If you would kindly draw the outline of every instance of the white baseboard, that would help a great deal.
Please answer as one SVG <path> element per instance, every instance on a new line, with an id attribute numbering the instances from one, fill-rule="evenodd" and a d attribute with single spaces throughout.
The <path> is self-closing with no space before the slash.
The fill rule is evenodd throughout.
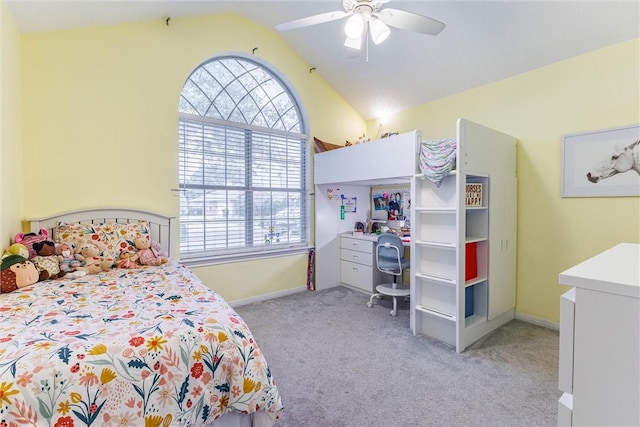
<path id="1" fill-rule="evenodd" d="M 542 319 L 530 316 L 520 314 L 516 313 L 515 315 L 515 319 L 519 320 L 533 324 L 551 329 L 558 330 L 559 332 L 559 324 Z"/>
<path id="2" fill-rule="evenodd" d="M 228 302 L 230 306 L 234 308 L 254 303 L 266 301 L 272 299 L 289 295 L 306 291 L 307 290 L 306 286 L 304 287 L 294 288 L 275 292 L 253 297 Z"/>

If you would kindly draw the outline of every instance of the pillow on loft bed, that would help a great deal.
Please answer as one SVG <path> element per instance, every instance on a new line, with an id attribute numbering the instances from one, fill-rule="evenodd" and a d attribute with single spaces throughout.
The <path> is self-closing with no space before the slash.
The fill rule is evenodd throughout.
<path id="1" fill-rule="evenodd" d="M 148 221 L 142 220 L 137 222 L 123 223 L 81 224 L 74 223 L 70 224 L 60 222 L 54 230 L 54 241 L 58 243 L 70 241 L 76 243 L 86 239 L 101 241 L 106 247 L 102 255 L 117 260 L 122 252 L 136 253 L 137 251 L 134 241 L 138 237 L 150 237 L 150 226 Z"/>
<path id="2" fill-rule="evenodd" d="M 420 148 L 420 169 L 424 176 L 432 181 L 439 188 L 442 181 L 456 166 L 456 139 L 438 139 L 434 140 L 422 141 Z"/>

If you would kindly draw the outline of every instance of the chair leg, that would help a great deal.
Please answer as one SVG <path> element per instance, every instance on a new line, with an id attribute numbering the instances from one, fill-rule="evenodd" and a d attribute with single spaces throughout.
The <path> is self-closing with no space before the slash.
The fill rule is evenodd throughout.
<path id="1" fill-rule="evenodd" d="M 391 316 L 397 316 L 397 297 L 394 296 L 393 299 L 393 309 L 390 313 Z"/>
<path id="2" fill-rule="evenodd" d="M 373 299 L 375 298 L 380 299 L 382 295 L 378 293 L 371 295 L 369 302 L 367 303 L 367 307 L 371 308 L 373 305 Z"/>

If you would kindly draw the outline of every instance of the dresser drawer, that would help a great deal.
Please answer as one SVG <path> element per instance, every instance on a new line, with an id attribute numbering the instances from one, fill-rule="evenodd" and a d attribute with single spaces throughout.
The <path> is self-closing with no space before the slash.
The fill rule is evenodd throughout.
<path id="1" fill-rule="evenodd" d="M 374 271 L 373 267 L 360 264 L 343 260 L 340 261 L 341 273 L 341 282 L 348 285 L 353 286 L 368 292 L 372 292 L 374 285 Z"/>
<path id="2" fill-rule="evenodd" d="M 341 237 L 341 248 L 346 249 L 373 254 L 374 242 L 360 239 L 356 239 L 345 237 Z"/>
<path id="3" fill-rule="evenodd" d="M 349 261 L 352 262 L 368 266 L 373 267 L 374 263 L 373 254 L 367 253 L 346 249 L 341 249 L 341 260 Z"/>

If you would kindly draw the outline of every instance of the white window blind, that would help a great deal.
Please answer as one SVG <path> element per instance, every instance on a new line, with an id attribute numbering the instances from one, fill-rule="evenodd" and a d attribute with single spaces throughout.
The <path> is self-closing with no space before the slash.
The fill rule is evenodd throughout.
<path id="1" fill-rule="evenodd" d="M 272 252 L 277 248 L 306 248 L 308 244 L 308 218 L 306 154 L 307 136 L 284 129 L 293 123 L 296 130 L 300 127 L 299 114 L 295 119 L 290 112 L 298 112 L 290 97 L 282 99 L 283 90 L 273 90 L 273 79 L 265 79 L 264 70 L 260 69 L 261 82 L 270 81 L 277 105 L 273 105 L 274 100 L 261 91 L 254 102 L 246 101 L 255 85 L 234 86 L 236 91 L 245 92 L 244 96 L 235 95 L 225 97 L 225 103 L 235 96 L 234 107 L 213 107 L 225 85 L 202 81 L 203 74 L 196 69 L 186 84 L 182 94 L 179 127 L 180 238 L 181 259 L 216 257 Z M 230 86 L 230 75 L 225 71 L 226 88 Z M 240 116 L 244 122 L 247 117 L 252 117 L 251 124 L 237 121 Z M 271 123 L 275 128 L 264 128 L 265 123 Z M 210 73 L 205 73 L 207 79 L 216 78 Z M 193 98 L 199 108 L 191 108 Z M 197 72 L 200 80 L 191 81 Z M 249 63 L 250 69 L 255 69 L 255 64 Z M 212 104 L 207 106 L 204 97 Z M 219 65 L 208 69 L 219 69 Z M 220 114 L 224 109 L 226 116 Z"/>

